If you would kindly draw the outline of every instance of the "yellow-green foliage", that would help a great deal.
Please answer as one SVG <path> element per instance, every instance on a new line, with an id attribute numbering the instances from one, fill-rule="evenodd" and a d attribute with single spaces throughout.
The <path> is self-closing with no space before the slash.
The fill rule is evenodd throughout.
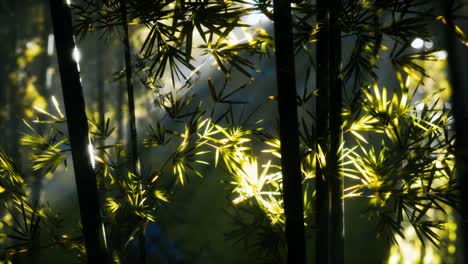
<path id="1" fill-rule="evenodd" d="M 40 44 L 40 40 L 36 39 L 33 39 L 26 43 L 26 46 L 22 55 L 17 57 L 17 62 L 20 69 L 24 69 L 30 63 L 39 55 L 43 52 L 43 48 Z"/>
<path id="2" fill-rule="evenodd" d="M 25 88 L 25 95 L 23 100 L 23 104 L 27 107 L 24 108 L 24 115 L 27 119 L 31 119 L 33 118 L 35 113 L 34 108 L 35 107 L 42 109 L 47 109 L 47 102 L 46 100 L 38 91 L 36 84 L 37 79 L 34 76 L 26 81 Z"/>

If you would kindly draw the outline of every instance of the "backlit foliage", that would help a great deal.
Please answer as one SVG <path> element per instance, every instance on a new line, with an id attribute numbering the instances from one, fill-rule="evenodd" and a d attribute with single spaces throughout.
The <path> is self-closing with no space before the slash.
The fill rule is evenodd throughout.
<path id="1" fill-rule="evenodd" d="M 228 186 L 233 226 L 228 238 L 242 242 L 253 256 L 261 252 L 266 263 L 282 262 L 285 256 L 285 218 L 283 206 L 280 143 L 274 120 L 268 113 L 261 115 L 262 107 L 275 105 L 275 95 L 262 95 L 253 101 L 248 97 L 262 71 L 259 61 L 268 58 L 275 49 L 269 27 L 259 28 L 246 22 L 251 15 L 272 21 L 272 2 L 263 0 L 243 1 L 128 0 L 129 26 L 147 31 L 132 65 L 138 80 L 152 98 L 156 118 L 143 120 L 147 130 L 141 144 L 154 154 L 155 160 L 143 165 L 142 175 L 131 174 L 127 167 L 127 146 L 117 138 L 111 120 L 89 119 L 90 133 L 105 226 L 112 256 L 119 261 L 132 258 L 132 245 L 148 224 L 158 221 L 159 209 L 165 204 L 169 205 L 176 186 L 189 184 L 192 177 L 202 177 L 207 172 L 229 176 Z M 454 175 L 454 136 L 451 131 L 452 121 L 449 105 L 437 99 L 441 91 L 422 96 L 417 90 L 429 75 L 422 65 L 425 61 L 437 61 L 439 49 L 414 50 L 410 43 L 417 37 L 428 41 L 432 36 L 429 25 L 444 24 L 464 42 L 464 36 L 451 18 L 441 17 L 438 11 L 425 1 L 413 0 L 391 1 L 369 0 L 347 0 L 339 17 L 343 40 L 352 42 L 352 48 L 343 63 L 342 75 L 346 99 L 343 103 L 342 118 L 343 143 L 340 148 L 341 173 L 347 183 L 344 198 L 358 197 L 368 200 L 366 216 L 379 223 L 379 234 L 394 242 L 401 242 L 412 229 L 422 245 L 439 243 L 449 208 L 458 208 Z M 307 66 L 297 98 L 300 115 L 300 150 L 305 223 L 308 237 L 313 236 L 317 227 L 314 221 L 314 179 L 318 167 L 327 176 L 327 158 L 330 146 L 318 145 L 315 133 L 316 116 L 312 111 L 318 87 L 310 83 L 313 78 L 315 42 L 321 27 L 314 19 L 318 11 L 311 0 L 293 4 L 294 40 L 298 56 Z M 47 245 L 62 245 L 76 256 L 85 255 L 81 233 L 69 234 L 56 228 L 59 218 L 42 205 L 36 205 L 26 197 L 27 187 L 11 156 L 0 151 L 0 195 L 8 212 L 3 217 L 0 237 L 7 246 L 0 254 L 3 260 L 36 248 L 37 230 L 50 230 Z M 44 175 L 53 175 L 59 166 L 67 164 L 70 148 L 64 128 L 66 120 L 55 102 L 53 111 L 36 106 L 37 119 L 25 121 L 27 130 L 20 141 L 29 151 L 33 170 Z M 107 39 L 118 33 L 122 23 L 120 1 L 72 1 L 77 34 L 84 39 L 89 31 L 97 31 Z M 206 63 L 219 68 L 225 80 L 219 86 L 211 77 L 200 81 L 201 72 Z M 390 80 L 379 78 L 383 67 L 390 66 L 393 71 Z"/>
<path id="2" fill-rule="evenodd" d="M 14 257 L 19 254 L 23 254 L 28 252 L 33 248 L 40 246 L 43 248 L 49 248 L 57 246 L 72 250 L 83 242 L 80 234 L 66 234 L 62 227 L 62 221 L 60 216 L 56 213 L 47 205 L 39 205 L 35 202 L 29 200 L 27 187 L 24 182 L 25 175 L 21 172 L 11 157 L 2 149 L 0 149 L 0 175 L 1 179 L 0 184 L 1 187 L 0 192 L 2 213 L 2 217 L 0 221 L 0 242 L 2 246 L 0 253 L 1 260 L 7 263 Z M 47 243 L 40 245 L 41 238 L 45 238 Z"/>
<path id="3" fill-rule="evenodd" d="M 451 118 L 447 109 L 440 103 L 432 102 L 428 99 L 418 102 L 413 101 L 404 90 L 400 101 L 396 95 L 393 101 L 387 101 L 385 88 L 381 97 L 376 87 L 373 94 L 365 92 L 366 97 L 363 101 L 363 116 L 368 115 L 376 119 L 369 119 L 367 124 L 360 124 L 364 129 L 360 131 L 360 126 L 349 122 L 353 128 L 354 134 L 361 133 L 353 139 L 359 147 L 354 150 L 348 162 L 349 167 L 345 166 L 346 171 L 345 175 L 361 182 L 347 188 L 346 196 L 364 196 L 370 198 L 371 211 L 373 216 L 379 218 L 381 231 L 392 237 L 397 234 L 404 237 L 402 222 L 408 220 L 415 229 L 416 233 L 423 243 L 426 239 L 437 245 L 439 236 L 432 230 L 443 227 L 438 219 L 432 219 L 427 213 L 430 208 L 444 212 L 443 205 L 457 205 L 457 198 L 455 194 L 455 181 L 453 168 L 454 162 L 453 148 L 454 138 L 449 131 Z M 362 135 L 366 135 L 375 142 L 380 142 L 378 146 L 368 143 Z M 370 124 L 374 130 L 364 132 Z"/>

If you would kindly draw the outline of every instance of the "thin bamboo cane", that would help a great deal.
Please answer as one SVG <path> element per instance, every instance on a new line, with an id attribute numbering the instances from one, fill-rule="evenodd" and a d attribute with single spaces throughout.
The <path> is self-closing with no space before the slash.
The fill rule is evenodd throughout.
<path id="1" fill-rule="evenodd" d="M 140 191 L 142 190 L 140 165 L 136 125 L 135 104 L 133 81 L 131 60 L 130 47 L 128 27 L 127 8 L 127 0 L 121 0 L 121 10 L 123 33 L 124 54 L 125 58 L 126 82 L 127 86 L 128 106 L 129 115 L 130 131 L 131 161 L 130 159 L 131 165 L 130 169 L 134 173 L 140 178 Z M 141 246 L 139 248 L 140 252 L 140 263 L 146 263 L 145 233 L 145 229 L 143 226 L 140 231 L 139 241 Z"/>
<path id="2" fill-rule="evenodd" d="M 104 91 L 105 87 L 104 80 L 104 75 L 103 71 L 104 67 L 104 50 L 100 38 L 96 36 L 96 65 L 96 74 L 97 102 L 97 106 L 99 122 L 99 126 L 104 129 L 105 123 L 105 98 Z M 99 146 L 104 146 L 104 140 L 100 138 L 99 141 Z M 98 154 L 101 157 L 103 157 L 103 150 L 100 150 Z"/>

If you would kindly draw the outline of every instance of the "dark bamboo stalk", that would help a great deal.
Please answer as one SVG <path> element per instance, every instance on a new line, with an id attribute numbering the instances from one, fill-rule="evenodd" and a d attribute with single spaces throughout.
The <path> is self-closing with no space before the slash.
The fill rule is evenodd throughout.
<path id="1" fill-rule="evenodd" d="M 43 42 L 44 50 L 40 56 L 40 61 L 41 65 L 39 69 L 38 78 L 39 90 L 42 96 L 48 99 L 49 97 L 49 92 L 47 88 L 46 81 L 47 77 L 47 71 L 50 65 L 50 57 L 47 52 L 47 48 L 49 35 L 51 30 L 51 26 L 49 12 L 49 0 L 43 0 L 40 4 L 42 5 L 44 20 L 42 27 L 41 37 Z M 40 199 L 42 188 L 43 175 L 39 171 L 34 173 L 34 177 L 33 182 L 31 188 L 31 193 L 32 201 L 40 203 Z"/>
<path id="2" fill-rule="evenodd" d="M 0 32 L 2 33 L 0 36 L 4 40 L 0 45 L 0 58 L 2 67 L 0 73 L 0 88 L 1 96 L 0 107 L 2 107 L 0 121 L 2 121 L 1 127 L 4 135 L 2 138 L 2 146 L 6 146 L 6 152 L 16 160 L 18 157 L 17 147 L 18 137 L 18 133 L 16 130 L 17 118 L 14 113 L 22 110 L 18 106 L 18 90 L 19 90 L 17 57 L 19 20 L 18 7 L 18 2 L 5 2 L 4 9 L 5 13 L 0 13 L 2 19 L 1 21 L 3 25 L 7 25 Z M 12 261 L 17 262 L 23 261 L 22 256 L 14 256 Z M 4 216 L 5 209 L 0 207 L 0 214 Z"/>
<path id="3" fill-rule="evenodd" d="M 328 172 L 330 176 L 328 181 L 330 197 L 330 216 L 329 236 L 330 262 L 336 264 L 344 263 L 344 219 L 343 182 L 340 166 L 340 157 L 339 149 L 342 142 L 342 132 L 341 128 L 342 122 L 341 114 L 342 110 L 342 97 L 341 60 L 341 32 L 339 26 L 338 16 L 341 8 L 342 0 L 330 0 L 329 22 L 330 24 L 330 66 L 329 71 L 331 76 L 330 83 L 329 103 L 330 147 L 328 154 L 327 166 L 329 166 Z"/>
<path id="4" fill-rule="evenodd" d="M 39 58 L 40 60 L 41 66 L 38 70 L 38 84 L 40 94 L 45 98 L 49 98 L 49 93 L 46 82 L 47 78 L 47 73 L 50 63 L 50 57 L 47 51 L 48 39 L 51 32 L 51 25 L 49 13 L 49 0 L 42 0 L 38 5 L 40 4 L 42 9 L 43 22 L 42 27 L 41 37 L 43 42 L 43 51 Z M 44 176 L 41 171 L 35 171 L 33 174 L 33 179 L 31 187 L 31 199 L 34 203 L 41 204 L 40 200 L 43 186 L 43 180 Z M 33 246 L 29 256 L 29 263 L 34 264 L 39 263 L 40 249 L 40 244 L 39 237 L 33 241 Z"/>
<path id="5" fill-rule="evenodd" d="M 9 73 L 15 60 L 13 54 L 13 49 L 10 49 L 10 45 L 9 41 L 2 41 L 0 44 L 0 54 L 2 69 L 0 72 L 0 131 L 7 131 L 7 120 L 6 116 L 8 101 L 9 86 L 10 82 L 9 77 Z M 10 26 L 1 31 L 0 32 L 0 39 L 9 39 L 9 36 L 13 30 L 9 29 Z M 6 25 L 10 21 L 10 17 L 4 13 L 0 13 L 0 23 Z M 1 146 L 7 147 L 8 137 L 9 135 L 0 137 L 0 142 Z"/>
<path id="6" fill-rule="evenodd" d="M 43 51 L 39 58 L 40 62 L 40 66 L 37 81 L 40 94 L 45 98 L 49 99 L 49 91 L 50 87 L 47 87 L 47 71 L 50 66 L 51 62 L 51 57 L 48 53 L 48 46 L 49 34 L 53 32 L 51 32 L 51 23 L 49 13 L 49 0 L 43 0 L 39 3 L 41 3 L 43 11 L 42 13 L 44 17 L 43 20 L 42 27 L 39 27 L 41 31 L 41 38 L 43 42 Z"/>
<path id="7" fill-rule="evenodd" d="M 21 164 L 20 160 L 19 145 L 19 134 L 17 130 L 19 126 L 23 111 L 23 105 L 20 98 L 24 97 L 24 85 L 25 78 L 19 74 L 19 67 L 16 61 L 17 52 L 19 45 L 21 24 L 20 3 L 16 1 L 11 4 L 13 11 L 11 19 L 11 28 L 9 40 L 8 40 L 11 44 L 11 50 L 13 54 L 13 62 L 10 74 L 13 73 L 13 78 L 9 77 L 10 88 L 8 92 L 9 111 L 8 112 L 8 130 L 9 134 L 8 139 L 8 152 Z"/>
<path id="8" fill-rule="evenodd" d="M 455 132 L 456 138 L 455 147 L 456 169 L 456 175 L 461 197 L 461 202 L 460 206 L 461 214 L 461 218 L 458 222 L 458 231 L 457 237 L 458 243 L 461 248 L 457 252 L 457 263 L 466 263 L 468 259 L 468 191 L 468 141 L 467 137 L 468 133 L 468 92 L 466 89 L 467 78 L 466 77 L 466 63 L 468 51 L 466 46 L 462 45 L 453 32 L 446 30 L 445 37 L 445 45 L 448 55 L 448 66 L 449 78 L 451 83 L 452 93 L 451 98 L 453 115 L 455 120 Z M 453 1 L 442 1 L 446 20 L 449 26 L 451 26 L 453 16 L 449 2 L 453 3 Z"/>
<path id="9" fill-rule="evenodd" d="M 125 86 L 122 80 L 119 80 L 117 86 L 117 107 L 116 105 L 117 110 L 117 114 L 116 116 L 118 129 L 117 130 L 117 138 L 119 142 L 123 141 L 124 135 L 125 135 L 124 130 L 124 125 L 123 118 L 124 112 L 123 108 L 125 91 Z M 119 70 L 124 67 L 121 63 L 119 66 Z"/>
<path id="10" fill-rule="evenodd" d="M 123 80 L 119 79 L 116 83 L 116 95 L 117 105 L 115 106 L 117 109 L 116 117 L 117 129 L 117 139 L 119 142 L 122 141 L 125 136 L 124 129 L 124 119 L 123 121 L 124 111 L 123 106 L 125 98 L 125 85 Z M 125 62 L 121 58 L 121 52 L 125 53 L 124 46 L 122 50 L 119 48 L 120 41 L 116 43 L 117 47 L 115 49 L 115 57 L 116 59 L 115 64 L 120 75 L 121 72 L 124 67 Z"/>
<path id="11" fill-rule="evenodd" d="M 274 0 L 274 24 L 276 55 L 276 63 L 278 94 L 278 100 L 280 131 L 281 151 L 281 160 L 283 179 L 283 192 L 286 221 L 287 257 L 287 263 L 292 264 L 296 264 L 305 263 L 305 241 L 303 211 L 302 182 L 302 177 L 300 168 L 298 118 L 296 96 L 295 68 L 293 40 L 291 17 L 291 10 L 290 1 L 286 0 Z"/>
<path id="12" fill-rule="evenodd" d="M 79 202 L 80 211 L 85 243 L 88 259 L 88 263 L 108 263 L 108 257 L 105 245 L 105 236 L 103 230 L 103 224 L 101 219 L 95 173 L 93 169 L 88 151 L 89 138 L 88 131 L 88 121 L 85 112 L 85 103 L 77 64 L 72 57 L 72 53 L 75 46 L 73 35 L 71 12 L 65 1 L 66 0 L 50 0 L 50 5 L 53 25 L 56 43 L 57 54 L 61 79 L 66 118 L 69 134 L 71 149 Z"/>
<path id="13" fill-rule="evenodd" d="M 0 114 L 0 129 L 5 136 L 1 137 L 0 140 L 1 145 L 10 152 L 11 147 L 10 126 L 9 109 L 11 108 L 10 103 L 11 93 L 16 90 L 15 83 L 11 77 L 17 70 L 16 49 L 16 38 L 17 30 L 14 22 L 15 20 L 15 9 L 12 5 L 16 4 L 10 2 L 4 7 L 5 11 L 0 14 L 0 23 L 7 25 L 0 30 L 0 36 L 4 41 L 0 42 L 0 55 L 2 68 L 0 72 Z"/>
<path id="14" fill-rule="evenodd" d="M 137 135 L 136 124 L 135 107 L 135 103 L 132 71 L 131 58 L 129 38 L 128 30 L 128 26 L 126 6 L 126 0 L 121 1 L 122 6 L 121 10 L 122 14 L 122 25 L 124 34 L 123 35 L 124 52 L 125 60 L 126 84 L 127 90 L 130 132 L 131 158 L 131 168 L 132 172 L 140 176 L 139 163 L 139 157 Z"/>
<path id="15" fill-rule="evenodd" d="M 104 55 L 104 51 L 101 41 L 100 43 L 100 38 L 96 35 L 96 75 L 97 97 L 97 104 L 99 120 L 99 126 L 104 129 L 105 123 L 105 107 L 104 86 L 104 75 L 103 71 L 104 67 L 103 59 Z M 99 140 L 99 146 L 103 146 L 105 141 L 101 138 Z M 103 149 L 97 154 L 101 157 L 103 157 Z"/>
<path id="16" fill-rule="evenodd" d="M 123 33 L 124 54 L 125 58 L 126 82 L 127 86 L 128 104 L 130 131 L 131 159 L 131 164 L 130 168 L 132 172 L 136 174 L 140 179 L 140 192 L 143 187 L 141 183 L 141 176 L 139 156 L 138 147 L 137 132 L 136 127 L 135 104 L 132 71 L 131 58 L 129 37 L 128 28 L 127 11 L 126 0 L 121 0 L 121 10 Z M 143 227 L 140 232 L 139 240 L 140 244 L 140 262 L 145 264 L 146 260 L 145 235 L 145 230 Z"/>
<path id="17" fill-rule="evenodd" d="M 317 65 L 316 78 L 318 93 L 316 100 L 316 112 L 317 120 L 316 127 L 317 147 L 316 151 L 318 151 L 318 146 L 322 147 L 322 151 L 327 151 L 328 141 L 329 122 L 328 118 L 329 108 L 329 87 L 331 76 L 329 71 L 330 65 L 330 49 L 329 45 L 330 33 L 328 17 L 328 10 L 326 6 L 327 0 L 317 0 L 317 6 L 319 10 L 317 14 L 317 20 L 321 28 L 317 37 L 316 49 Z M 316 263 L 321 263 L 328 264 L 329 240 L 329 198 L 326 174 L 324 170 L 320 169 L 318 160 L 317 162 L 316 179 L 316 202 L 317 218 L 316 223 L 318 227 L 316 239 Z"/>
<path id="18" fill-rule="evenodd" d="M 316 181 L 317 216 L 318 231 L 316 247 L 316 263 L 344 263 L 344 233 L 343 210 L 343 180 L 340 174 L 339 155 L 338 151 L 341 144 L 341 133 L 342 81 L 340 76 L 341 58 L 341 34 L 338 24 L 338 15 L 341 5 L 341 0 L 317 0 L 317 6 L 319 11 L 317 18 L 321 29 L 317 38 L 317 87 L 319 91 L 316 105 L 317 123 L 316 128 L 317 142 L 326 153 L 327 165 L 326 170 L 317 170 Z"/>

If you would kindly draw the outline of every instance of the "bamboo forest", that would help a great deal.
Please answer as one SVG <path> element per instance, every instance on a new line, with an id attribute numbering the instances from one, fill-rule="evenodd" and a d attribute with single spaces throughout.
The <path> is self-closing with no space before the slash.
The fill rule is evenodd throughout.
<path id="1" fill-rule="evenodd" d="M 418 264 L 468 264 L 468 87 L 468 0 L 0 0 L 0 264 L 32 263 L 231 264 Z"/>

